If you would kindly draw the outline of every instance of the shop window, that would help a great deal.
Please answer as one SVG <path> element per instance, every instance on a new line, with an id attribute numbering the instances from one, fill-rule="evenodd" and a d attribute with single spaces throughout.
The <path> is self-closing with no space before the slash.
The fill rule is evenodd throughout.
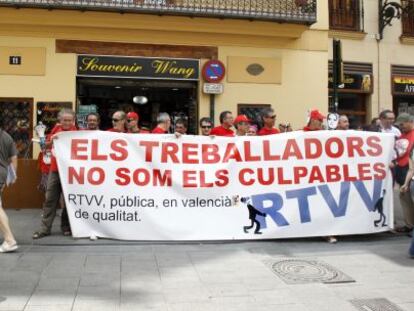
<path id="1" fill-rule="evenodd" d="M 33 115 L 33 99 L 25 98 L 0 98 L 0 119 L 2 122 L 2 128 L 11 135 L 16 144 L 19 158 L 32 158 L 32 143 Z"/>
<path id="2" fill-rule="evenodd" d="M 68 109 L 72 109 L 72 102 L 37 102 L 37 123 L 42 122 L 46 127 L 46 134 L 48 134 L 58 122 L 58 114 L 60 110 L 64 108 Z"/>
<path id="3" fill-rule="evenodd" d="M 338 30 L 359 31 L 363 31 L 363 9 L 362 0 L 329 0 L 329 13 L 330 29 Z"/>
<path id="4" fill-rule="evenodd" d="M 402 18 L 402 34 L 403 36 L 414 37 L 414 14 L 413 10 L 414 2 L 411 0 L 401 0 L 401 4 L 403 8 L 408 9 L 403 11 Z"/>

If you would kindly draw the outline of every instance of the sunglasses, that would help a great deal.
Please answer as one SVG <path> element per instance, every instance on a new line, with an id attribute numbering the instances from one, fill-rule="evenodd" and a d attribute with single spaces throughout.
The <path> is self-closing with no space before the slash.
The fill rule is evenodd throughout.
<path id="1" fill-rule="evenodd" d="M 206 129 L 208 129 L 212 127 L 213 126 L 201 126 L 201 128 Z"/>
<path id="2" fill-rule="evenodd" d="M 117 122 L 121 121 L 121 119 L 112 118 L 112 122 Z"/>
<path id="3" fill-rule="evenodd" d="M 129 123 L 137 120 L 133 119 L 127 119 L 128 124 Z"/>

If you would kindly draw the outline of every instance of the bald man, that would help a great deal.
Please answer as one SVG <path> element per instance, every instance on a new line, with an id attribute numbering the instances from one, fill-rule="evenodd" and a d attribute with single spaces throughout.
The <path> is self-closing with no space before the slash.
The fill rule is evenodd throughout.
<path id="1" fill-rule="evenodd" d="M 338 120 L 338 124 L 336 130 L 349 130 L 349 121 L 347 116 L 345 115 L 341 115 Z"/>

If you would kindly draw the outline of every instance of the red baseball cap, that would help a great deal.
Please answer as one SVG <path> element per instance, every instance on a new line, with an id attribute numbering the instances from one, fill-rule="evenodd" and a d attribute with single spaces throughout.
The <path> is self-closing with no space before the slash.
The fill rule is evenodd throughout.
<path id="1" fill-rule="evenodd" d="M 129 112 L 127 115 L 127 119 L 133 119 L 137 120 L 139 119 L 139 115 L 135 112 Z"/>
<path id="2" fill-rule="evenodd" d="M 316 120 L 323 121 L 326 117 L 326 116 L 322 114 L 319 110 L 315 109 L 310 112 L 310 116 L 309 114 L 310 119 L 314 119 Z"/>
<path id="3" fill-rule="evenodd" d="M 233 123 L 236 124 L 240 123 L 241 122 L 245 122 L 249 123 L 251 122 L 246 115 L 242 114 L 243 115 L 238 115 L 235 119 Z"/>

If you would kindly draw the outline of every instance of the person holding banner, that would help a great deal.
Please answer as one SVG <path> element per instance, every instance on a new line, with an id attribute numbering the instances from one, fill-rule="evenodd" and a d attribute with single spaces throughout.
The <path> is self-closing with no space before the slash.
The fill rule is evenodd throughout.
<path id="1" fill-rule="evenodd" d="M 18 246 L 14 236 L 10 228 L 9 221 L 7 216 L 3 208 L 1 196 L 4 188 L 8 182 L 12 183 L 16 180 L 17 162 L 17 156 L 18 152 L 15 144 L 12 138 L 8 133 L 1 129 L 0 130 L 0 231 L 3 236 L 4 240 L 0 247 L 0 253 L 12 252 L 18 249 Z M 10 179 L 10 172 L 14 174 L 13 180 Z"/>
<path id="2" fill-rule="evenodd" d="M 113 114 L 112 119 L 113 128 L 108 129 L 109 132 L 113 132 L 124 133 L 126 132 L 125 126 L 126 120 L 126 115 L 124 111 L 117 111 Z"/>
<path id="3" fill-rule="evenodd" d="M 275 111 L 271 108 L 264 108 L 261 112 L 261 117 L 263 124 L 263 126 L 257 133 L 258 136 L 265 136 L 269 135 L 278 134 L 280 133 L 279 129 L 275 128 L 276 116 Z"/>
<path id="4" fill-rule="evenodd" d="M 164 112 L 160 112 L 157 117 L 157 126 L 153 129 L 151 133 L 154 134 L 168 134 L 171 124 L 171 119 L 168 113 Z"/>
<path id="5" fill-rule="evenodd" d="M 219 118 L 221 125 L 213 128 L 210 133 L 210 136 L 224 136 L 233 137 L 236 135 L 235 134 L 231 129 L 232 126 L 234 121 L 232 113 L 229 111 L 223 111 L 222 113 L 221 111 Z"/>
<path id="6" fill-rule="evenodd" d="M 89 113 L 86 118 L 87 126 L 86 130 L 99 130 L 100 121 L 100 117 L 98 113 L 92 112 L 93 113 Z"/>
<path id="7" fill-rule="evenodd" d="M 397 138 L 401 136 L 401 132 L 398 128 L 393 125 L 395 120 L 395 115 L 393 111 L 389 110 L 383 110 L 379 115 L 379 126 L 380 132 L 385 133 L 392 133 Z"/>
<path id="8" fill-rule="evenodd" d="M 201 118 L 199 123 L 201 130 L 201 135 L 204 136 L 209 136 L 212 128 L 213 127 L 213 123 L 210 118 L 206 117 L 202 117 L 204 118 Z"/>
<path id="9" fill-rule="evenodd" d="M 55 126 L 50 134 L 46 143 L 46 148 L 52 148 L 52 154 L 50 168 L 46 191 L 41 224 L 41 229 L 33 233 L 33 239 L 38 239 L 51 235 L 51 229 L 56 213 L 57 208 L 59 205 L 59 200 L 62 194 L 62 190 L 57 163 L 53 148 L 53 141 L 57 138 L 57 134 L 64 131 L 76 131 L 75 122 L 75 112 L 70 109 L 62 109 L 58 115 L 59 124 Z M 71 230 L 66 208 L 64 208 L 62 212 L 61 221 L 61 227 L 62 231 L 65 236 L 71 235 Z"/>
<path id="10" fill-rule="evenodd" d="M 414 145 L 414 117 L 406 113 L 401 113 L 395 122 L 400 126 L 402 133 L 395 143 L 395 149 L 397 156 L 395 170 L 395 177 L 396 181 L 401 187 L 400 198 L 400 202 L 403 210 L 405 225 L 397 228 L 394 230 L 399 233 L 406 233 L 411 234 L 414 227 L 414 211 L 413 192 L 410 191 L 409 184 L 412 177 L 408 174 L 409 170 L 410 155 Z"/>

